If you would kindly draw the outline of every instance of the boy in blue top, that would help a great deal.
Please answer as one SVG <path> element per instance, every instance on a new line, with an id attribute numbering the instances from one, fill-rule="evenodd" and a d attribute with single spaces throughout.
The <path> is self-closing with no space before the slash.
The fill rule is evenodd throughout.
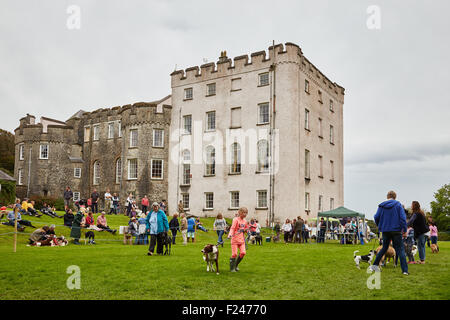
<path id="1" fill-rule="evenodd" d="M 195 241 L 195 224 L 196 226 L 195 219 L 192 217 L 188 219 L 187 224 L 188 222 L 187 237 L 187 242 L 189 242 L 189 238 L 193 238 L 192 239 L 193 244 Z"/>
<path id="2" fill-rule="evenodd" d="M 382 258 L 388 249 L 391 240 L 396 253 L 400 259 L 401 268 L 404 275 L 408 275 L 408 266 L 406 260 L 404 247 L 402 237 L 406 237 L 406 231 L 407 231 L 405 210 L 399 201 L 396 201 L 396 193 L 393 191 L 389 191 L 387 195 L 388 200 L 379 204 L 378 210 L 374 217 L 375 222 L 377 225 L 380 232 L 382 232 L 383 246 L 377 255 L 373 265 L 368 268 L 372 271 L 380 271 L 378 266 Z"/>
<path id="3" fill-rule="evenodd" d="M 157 243 L 157 254 L 162 256 L 163 252 L 163 244 L 164 238 L 167 233 L 169 229 L 169 226 L 167 217 L 163 211 L 159 209 L 159 206 L 157 202 L 154 202 L 152 205 L 153 210 L 147 215 L 146 219 L 147 233 L 149 233 L 151 238 L 148 253 L 149 256 L 153 256 L 155 244 Z"/>

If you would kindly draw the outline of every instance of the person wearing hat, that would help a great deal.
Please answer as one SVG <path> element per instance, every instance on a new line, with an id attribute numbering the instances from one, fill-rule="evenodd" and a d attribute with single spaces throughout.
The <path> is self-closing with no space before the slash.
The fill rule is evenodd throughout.
<path id="1" fill-rule="evenodd" d="M 163 242 L 164 238 L 167 234 L 169 227 L 168 220 L 166 214 L 159 208 L 159 204 L 155 201 L 152 205 L 152 211 L 147 215 L 146 219 L 146 223 L 147 231 L 150 235 L 150 245 L 148 251 L 148 255 L 152 256 L 154 252 L 155 244 L 157 244 L 157 254 L 162 255 L 163 251 Z"/>
<path id="2" fill-rule="evenodd" d="M 135 244 L 139 243 L 137 238 L 139 233 L 138 226 L 137 222 L 136 217 L 132 217 L 129 222 L 128 227 L 129 225 L 128 232 L 132 235 L 130 236 L 135 237 Z"/>
<path id="3" fill-rule="evenodd" d="M 84 215 L 84 208 L 81 208 L 81 210 L 77 212 L 77 213 L 74 218 L 72 224 L 70 236 L 73 238 L 74 238 L 74 244 L 79 245 L 79 240 L 81 236 L 81 223 L 83 219 Z"/>

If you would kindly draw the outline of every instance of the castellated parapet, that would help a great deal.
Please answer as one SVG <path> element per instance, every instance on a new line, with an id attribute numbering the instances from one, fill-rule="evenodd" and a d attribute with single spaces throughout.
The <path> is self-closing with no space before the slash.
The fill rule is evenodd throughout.
<path id="1" fill-rule="evenodd" d="M 274 64 L 276 65 L 290 63 L 298 65 L 299 69 L 308 76 L 311 81 L 342 103 L 343 103 L 345 89 L 336 83 L 330 80 L 304 56 L 300 47 L 293 43 L 288 42 L 284 44 L 279 44 L 268 47 L 268 52 L 262 51 L 251 53 L 250 57 L 247 55 L 241 55 L 231 59 L 227 57 L 222 57 L 215 63 L 209 63 L 198 66 L 190 67 L 183 70 L 177 70 L 171 73 L 171 82 L 172 88 L 188 85 L 199 82 L 217 79 L 217 78 L 231 76 L 245 72 L 250 72 L 266 68 Z"/>
<path id="2" fill-rule="evenodd" d="M 95 188 L 99 192 L 102 200 L 107 189 L 118 193 L 124 206 L 128 192 L 138 197 L 148 195 L 151 201 L 160 201 L 167 198 L 167 165 L 163 167 L 162 179 L 153 179 L 151 173 L 152 159 L 160 159 L 166 164 L 168 160 L 169 130 L 171 118 L 171 95 L 158 101 L 150 102 L 142 102 L 110 108 L 103 108 L 88 112 L 81 110 L 64 122 L 44 117 L 37 124 L 34 116 L 28 115 L 20 120 L 20 125 L 15 131 L 16 156 L 15 161 L 15 176 L 20 183 L 17 188 L 19 197 L 37 195 L 61 198 L 67 185 L 82 198 L 87 199 Z M 163 146 L 153 147 L 153 129 L 163 130 Z M 131 158 L 137 162 L 138 179 L 129 178 L 128 162 Z M 137 130 L 138 134 L 136 147 L 130 147 L 130 130 Z M 98 162 L 97 173 L 94 182 L 94 166 Z M 48 148 L 48 154 L 46 159 L 45 148 Z M 101 201 L 100 208 L 104 205 Z"/>

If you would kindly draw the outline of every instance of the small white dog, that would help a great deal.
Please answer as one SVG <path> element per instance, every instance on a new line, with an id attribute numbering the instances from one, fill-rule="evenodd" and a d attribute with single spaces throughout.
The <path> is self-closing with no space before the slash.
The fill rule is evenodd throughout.
<path id="1" fill-rule="evenodd" d="M 371 250 L 370 249 L 369 254 L 361 256 L 362 255 L 356 255 L 357 252 L 359 252 L 359 250 L 355 250 L 357 251 L 354 251 L 354 260 L 358 269 L 360 269 L 360 267 L 359 265 L 361 261 L 366 262 L 370 265 L 372 261 L 375 256 L 375 250 Z"/>

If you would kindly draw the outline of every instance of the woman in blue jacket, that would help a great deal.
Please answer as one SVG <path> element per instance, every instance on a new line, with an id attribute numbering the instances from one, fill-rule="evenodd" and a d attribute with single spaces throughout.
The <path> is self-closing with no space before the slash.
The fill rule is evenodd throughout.
<path id="1" fill-rule="evenodd" d="M 149 256 L 152 256 L 154 252 L 155 244 L 157 245 L 157 254 L 162 256 L 163 252 L 163 241 L 166 236 L 169 229 L 168 219 L 166 215 L 163 211 L 159 209 L 158 203 L 154 202 L 152 205 L 153 210 L 146 216 L 147 233 L 149 233 L 151 238 L 148 253 Z"/>

